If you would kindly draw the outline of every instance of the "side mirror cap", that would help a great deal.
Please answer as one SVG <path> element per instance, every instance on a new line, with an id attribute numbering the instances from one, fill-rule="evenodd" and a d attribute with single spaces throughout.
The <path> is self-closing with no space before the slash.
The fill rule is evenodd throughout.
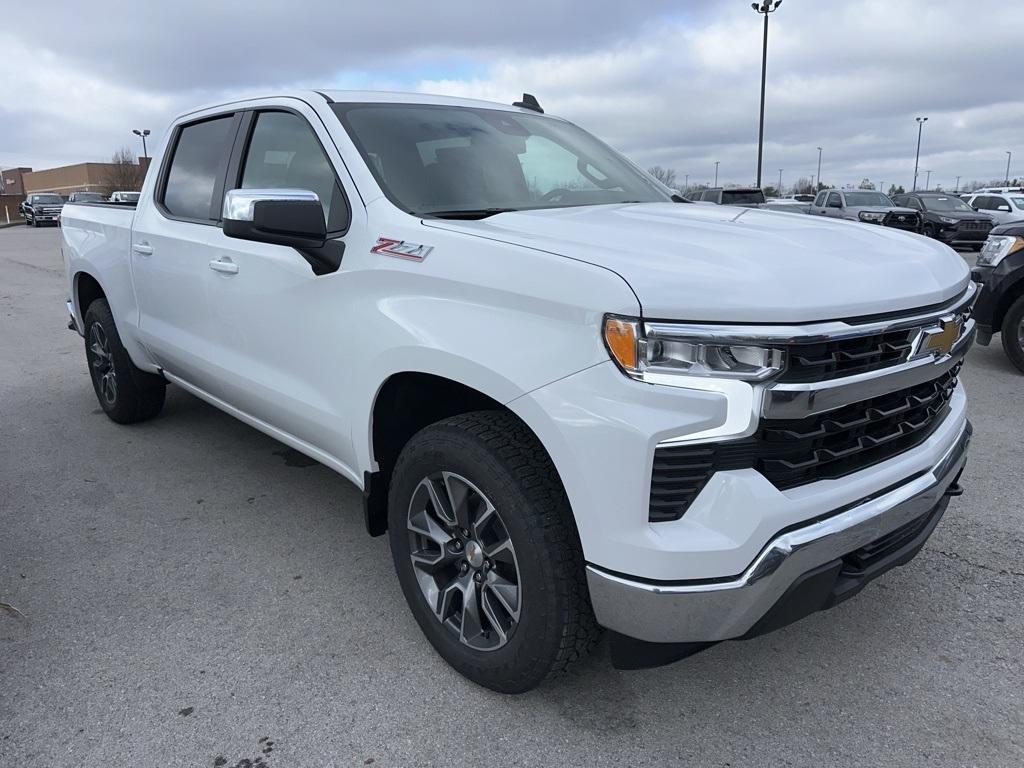
<path id="1" fill-rule="evenodd" d="M 222 210 L 223 230 L 228 237 L 302 248 L 318 248 L 323 246 L 326 240 L 326 222 L 323 210 L 317 195 L 311 191 L 294 189 L 234 189 L 226 193 Z"/>

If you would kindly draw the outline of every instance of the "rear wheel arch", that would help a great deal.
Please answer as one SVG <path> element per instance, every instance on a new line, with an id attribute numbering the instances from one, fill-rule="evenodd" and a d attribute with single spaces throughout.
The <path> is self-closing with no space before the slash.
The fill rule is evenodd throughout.
<path id="1" fill-rule="evenodd" d="M 84 319 L 89 307 L 95 300 L 108 297 L 97 279 L 88 272 L 80 271 L 75 275 L 74 286 L 74 296 L 80 316 Z"/>

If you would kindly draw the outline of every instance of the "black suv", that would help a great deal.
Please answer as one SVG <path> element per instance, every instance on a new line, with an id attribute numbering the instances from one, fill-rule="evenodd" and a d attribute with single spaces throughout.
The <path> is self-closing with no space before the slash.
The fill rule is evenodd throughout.
<path id="1" fill-rule="evenodd" d="M 978 329 L 977 342 L 987 346 L 995 333 L 1001 333 L 1001 341 L 1006 354 L 1017 368 L 1024 372 L 1024 222 L 1015 222 L 994 227 L 978 257 L 976 265 L 972 270 L 972 279 L 983 284 L 983 289 L 975 305 L 973 313 Z"/>
<path id="2" fill-rule="evenodd" d="M 993 219 L 987 215 L 977 212 L 955 195 L 931 192 L 921 192 L 893 196 L 895 205 L 908 207 L 920 212 L 923 220 L 922 232 L 926 235 L 942 241 L 950 245 L 969 245 L 979 249 L 985 241 L 993 225 Z"/>

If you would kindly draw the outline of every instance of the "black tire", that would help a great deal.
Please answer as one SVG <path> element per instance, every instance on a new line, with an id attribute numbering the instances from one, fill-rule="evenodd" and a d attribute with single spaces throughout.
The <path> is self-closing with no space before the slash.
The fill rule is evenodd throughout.
<path id="1" fill-rule="evenodd" d="M 524 693 L 588 655 L 601 636 L 589 600 L 583 557 L 569 503 L 555 469 L 538 439 L 512 414 L 499 411 L 478 411 L 440 421 L 418 432 L 403 449 L 394 470 L 389 493 L 389 535 L 393 558 L 403 593 L 418 624 L 437 652 L 462 675 L 486 688 L 505 693 Z M 500 514 L 499 523 L 512 547 L 519 589 L 516 600 L 519 612 L 517 622 L 502 634 L 503 646 L 482 650 L 466 645 L 451 626 L 442 622 L 428 604 L 411 559 L 414 534 L 409 529 L 410 508 L 422 481 L 443 471 L 454 473 L 474 485 Z M 478 613 L 486 616 L 483 604 L 478 602 Z M 454 567 L 467 568 L 461 559 Z M 473 533 L 482 543 L 484 536 Z"/>
<path id="2" fill-rule="evenodd" d="M 928 237 L 935 239 L 937 238 L 936 230 L 934 224 L 926 223 L 923 228 L 923 234 Z"/>
<path id="3" fill-rule="evenodd" d="M 1020 296 L 1010 307 L 1005 314 L 1001 330 L 1001 339 L 1003 348 L 1010 361 L 1024 374 L 1024 337 L 1024 296 Z"/>
<path id="4" fill-rule="evenodd" d="M 86 355 L 94 390 L 102 408 L 109 418 L 120 424 L 130 424 L 146 420 L 157 415 L 164 406 L 166 383 L 162 377 L 142 371 L 133 364 L 119 337 L 108 303 L 105 299 L 96 299 L 89 305 L 84 318 Z"/>

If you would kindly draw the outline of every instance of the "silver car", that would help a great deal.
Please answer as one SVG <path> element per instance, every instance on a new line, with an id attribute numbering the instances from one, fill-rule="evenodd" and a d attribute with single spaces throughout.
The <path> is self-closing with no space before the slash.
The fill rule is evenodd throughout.
<path id="1" fill-rule="evenodd" d="M 850 190 L 833 189 L 820 191 L 811 205 L 809 213 L 813 215 L 820 215 L 886 226 L 914 232 L 920 232 L 922 223 L 919 213 L 913 209 L 896 206 L 888 196 L 880 192 L 871 190 Z"/>

